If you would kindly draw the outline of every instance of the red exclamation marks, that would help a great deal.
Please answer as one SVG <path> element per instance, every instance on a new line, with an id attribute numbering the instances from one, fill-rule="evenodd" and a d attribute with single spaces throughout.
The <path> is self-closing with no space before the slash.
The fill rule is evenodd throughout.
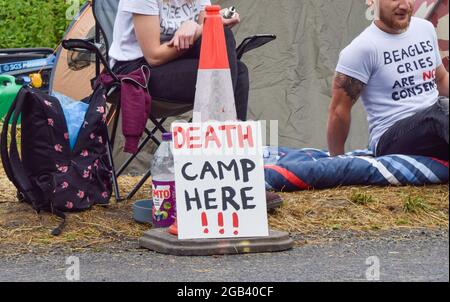
<path id="1" fill-rule="evenodd" d="M 208 227 L 208 222 L 207 217 L 205 212 L 203 212 L 201 216 L 202 221 L 202 225 L 205 229 L 204 228 L 204 233 L 207 234 L 209 233 L 209 231 L 207 227 Z"/>
<path id="2" fill-rule="evenodd" d="M 224 233 L 225 232 L 223 226 L 224 228 L 224 222 L 223 213 L 221 212 L 219 213 L 218 214 L 218 219 L 219 233 L 223 235 Z"/>
<path id="3" fill-rule="evenodd" d="M 238 235 L 238 231 L 237 229 L 239 226 L 239 220 L 238 215 L 237 213 L 233 213 L 232 218 L 233 216 L 233 221 L 234 235 Z"/>

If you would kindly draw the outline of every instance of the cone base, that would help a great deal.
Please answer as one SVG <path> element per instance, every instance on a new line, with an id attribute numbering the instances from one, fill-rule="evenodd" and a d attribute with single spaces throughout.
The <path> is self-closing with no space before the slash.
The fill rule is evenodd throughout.
<path id="1" fill-rule="evenodd" d="M 175 220 L 175 221 L 168 229 L 169 234 L 176 236 L 178 236 L 178 227 L 177 220 Z"/>
<path id="2" fill-rule="evenodd" d="M 177 236 L 169 234 L 168 229 L 155 229 L 147 231 L 139 241 L 139 246 L 159 253 L 178 256 L 205 256 L 218 255 L 241 254 L 256 253 L 279 252 L 292 249 L 295 242 L 289 237 L 289 233 L 271 230 L 268 237 L 247 238 L 225 239 L 207 239 L 185 240 L 178 240 Z"/>

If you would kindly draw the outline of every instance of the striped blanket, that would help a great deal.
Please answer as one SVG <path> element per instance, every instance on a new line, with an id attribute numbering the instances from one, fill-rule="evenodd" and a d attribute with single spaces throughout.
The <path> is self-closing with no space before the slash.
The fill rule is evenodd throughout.
<path id="1" fill-rule="evenodd" d="M 370 185 L 383 186 L 394 185 L 398 186 L 408 185 L 444 184 L 449 182 L 449 163 L 433 158 L 417 156 L 393 155 L 374 158 L 372 153 L 366 150 L 360 150 L 348 153 L 344 156 L 330 157 L 329 153 L 322 150 L 312 149 L 304 149 L 298 150 L 287 148 L 268 148 L 264 152 L 266 188 L 278 191 L 292 191 L 332 188 L 340 186 L 361 185 Z"/>

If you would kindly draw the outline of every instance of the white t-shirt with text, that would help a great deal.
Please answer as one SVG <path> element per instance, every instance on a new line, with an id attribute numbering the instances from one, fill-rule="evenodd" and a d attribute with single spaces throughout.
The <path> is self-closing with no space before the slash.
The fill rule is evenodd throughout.
<path id="1" fill-rule="evenodd" d="M 381 136 L 398 121 L 411 116 L 419 111 L 432 105 L 437 101 L 438 93 L 435 77 L 436 70 L 442 63 L 439 51 L 437 36 L 434 26 L 429 21 L 413 17 L 407 31 L 400 34 L 389 34 L 381 30 L 373 23 L 344 49 L 340 55 L 336 71 L 356 79 L 366 84 L 360 96 L 366 111 L 369 125 L 369 147 L 374 153 Z"/>
<path id="2" fill-rule="evenodd" d="M 192 1 L 184 0 L 171 0 L 167 1 L 159 0 L 120 0 L 117 14 L 114 26 L 113 41 L 109 53 L 112 61 L 112 65 L 117 61 L 128 61 L 137 59 L 143 57 L 143 53 L 139 45 L 136 37 L 132 18 L 133 14 L 140 14 L 160 17 L 160 40 L 163 42 L 171 40 L 173 36 L 184 21 L 191 20 L 198 21 L 200 12 L 204 10 L 206 6 L 211 5 L 210 0 L 196 0 Z"/>

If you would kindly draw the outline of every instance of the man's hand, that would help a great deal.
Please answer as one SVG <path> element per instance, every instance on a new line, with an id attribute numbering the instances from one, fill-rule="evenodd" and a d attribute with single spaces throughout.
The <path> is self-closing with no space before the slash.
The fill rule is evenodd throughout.
<path id="1" fill-rule="evenodd" d="M 334 79 L 332 97 L 332 102 L 329 108 L 329 114 L 327 135 L 329 151 L 331 156 L 337 156 L 345 153 L 345 143 L 347 139 L 351 122 L 351 110 L 353 106 L 357 101 L 365 85 L 365 84 L 358 80 L 343 74 L 337 72 Z"/>
<path id="2" fill-rule="evenodd" d="M 201 36 L 202 30 L 202 26 L 193 21 L 189 20 L 189 21 L 184 22 L 181 26 L 177 31 L 172 39 L 167 45 L 174 47 L 179 51 L 184 51 L 190 49 L 193 45 L 196 40 Z"/>

